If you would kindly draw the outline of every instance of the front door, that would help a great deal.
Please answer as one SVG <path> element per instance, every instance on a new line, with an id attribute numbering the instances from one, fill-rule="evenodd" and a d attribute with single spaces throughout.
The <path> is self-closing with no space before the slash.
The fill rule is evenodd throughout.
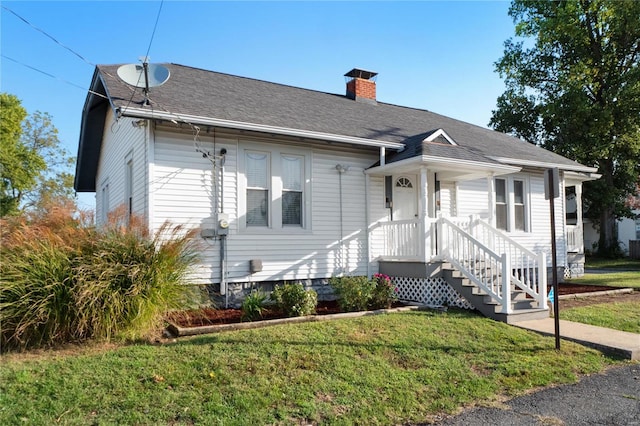
<path id="1" fill-rule="evenodd" d="M 400 175 L 402 176 L 394 176 L 393 187 L 393 220 L 412 220 L 418 218 L 418 209 L 416 185 L 416 181 L 415 176 Z"/>

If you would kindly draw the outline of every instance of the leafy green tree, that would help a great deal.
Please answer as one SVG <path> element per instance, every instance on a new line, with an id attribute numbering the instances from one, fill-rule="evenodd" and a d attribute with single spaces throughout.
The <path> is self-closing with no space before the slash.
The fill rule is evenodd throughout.
<path id="1" fill-rule="evenodd" d="M 496 63 L 496 69 L 505 80 L 507 90 L 499 97 L 489 125 L 497 130 L 513 134 L 529 142 L 540 145 L 589 166 L 597 167 L 602 178 L 585 184 L 584 198 L 587 215 L 599 223 L 600 235 L 598 250 L 599 255 L 611 255 L 618 251 L 616 219 L 631 214 L 625 201 L 630 194 L 637 194 L 637 185 L 640 181 L 640 0 L 575 0 L 557 1 L 535 0 L 514 0 L 508 13 L 514 20 L 517 40 L 510 39 L 505 42 L 504 56 Z"/>
<path id="2" fill-rule="evenodd" d="M 1 176 L 0 217 L 17 214 L 22 210 L 39 210 L 52 203 L 61 202 L 67 203 L 74 200 L 72 168 L 74 160 L 61 146 L 58 137 L 58 131 L 53 124 L 49 114 L 37 112 L 29 116 L 16 96 L 0 92 L 0 172 Z"/>

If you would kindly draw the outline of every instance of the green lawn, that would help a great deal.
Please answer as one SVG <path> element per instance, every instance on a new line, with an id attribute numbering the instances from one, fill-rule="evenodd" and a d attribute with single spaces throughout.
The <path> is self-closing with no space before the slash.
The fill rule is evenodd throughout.
<path id="1" fill-rule="evenodd" d="M 599 326 L 624 331 L 640 334 L 640 304 L 629 302 L 616 302 L 618 303 L 598 304 L 560 310 L 560 318 L 566 320 Z"/>
<path id="2" fill-rule="evenodd" d="M 602 273 L 592 273 L 586 272 L 583 277 L 575 278 L 567 280 L 568 283 L 594 285 L 616 287 L 625 287 L 640 288 L 640 270 L 636 271 L 626 271 Z"/>
<path id="3" fill-rule="evenodd" d="M 536 387 L 576 381 L 578 375 L 596 372 L 615 362 L 596 351 L 565 341 L 559 353 L 554 348 L 554 339 L 496 322 L 471 313 L 453 310 L 443 315 L 430 312 L 401 313 L 316 323 L 293 324 L 186 339 L 167 345 L 134 345 L 72 356 L 53 352 L 40 356 L 4 355 L 0 367 L 0 424 L 247 424 L 402 424 L 428 421 L 435 413 L 452 412 L 467 403 L 494 404 L 500 395 L 516 395 Z"/>
<path id="4" fill-rule="evenodd" d="M 617 269 L 632 270 L 636 270 L 640 271 L 640 260 L 636 260 L 627 258 L 615 259 L 608 259 L 593 257 L 586 257 L 586 268 L 605 269 Z"/>

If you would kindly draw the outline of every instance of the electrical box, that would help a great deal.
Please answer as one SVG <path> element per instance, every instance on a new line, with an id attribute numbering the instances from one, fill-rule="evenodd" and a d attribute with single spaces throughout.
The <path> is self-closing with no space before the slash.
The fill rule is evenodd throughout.
<path id="1" fill-rule="evenodd" d="M 261 272 L 263 268 L 262 261 L 261 259 L 251 259 L 249 262 L 249 268 L 251 273 Z"/>
<path id="2" fill-rule="evenodd" d="M 201 237 L 206 239 L 207 238 L 214 238 L 216 235 L 216 231 L 215 229 L 207 228 L 201 230 Z"/>

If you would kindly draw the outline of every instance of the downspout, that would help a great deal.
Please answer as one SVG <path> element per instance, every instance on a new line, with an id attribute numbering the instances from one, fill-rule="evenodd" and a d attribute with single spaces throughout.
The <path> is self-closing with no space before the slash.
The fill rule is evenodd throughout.
<path id="1" fill-rule="evenodd" d="M 370 256 L 370 237 L 369 233 L 370 231 L 369 227 L 370 225 L 369 202 L 369 175 L 363 170 L 364 175 L 365 179 L 365 247 L 366 269 L 367 278 L 371 277 Z"/>
<path id="2" fill-rule="evenodd" d="M 345 166 L 341 164 L 337 164 L 335 167 L 339 174 L 339 207 L 340 215 L 339 213 L 340 229 L 340 242 L 339 246 L 340 252 L 340 273 L 343 274 L 345 269 L 344 264 L 344 251 L 343 242 L 344 238 L 343 211 L 343 197 L 342 178 L 342 174 L 349 170 L 349 166 Z"/>

